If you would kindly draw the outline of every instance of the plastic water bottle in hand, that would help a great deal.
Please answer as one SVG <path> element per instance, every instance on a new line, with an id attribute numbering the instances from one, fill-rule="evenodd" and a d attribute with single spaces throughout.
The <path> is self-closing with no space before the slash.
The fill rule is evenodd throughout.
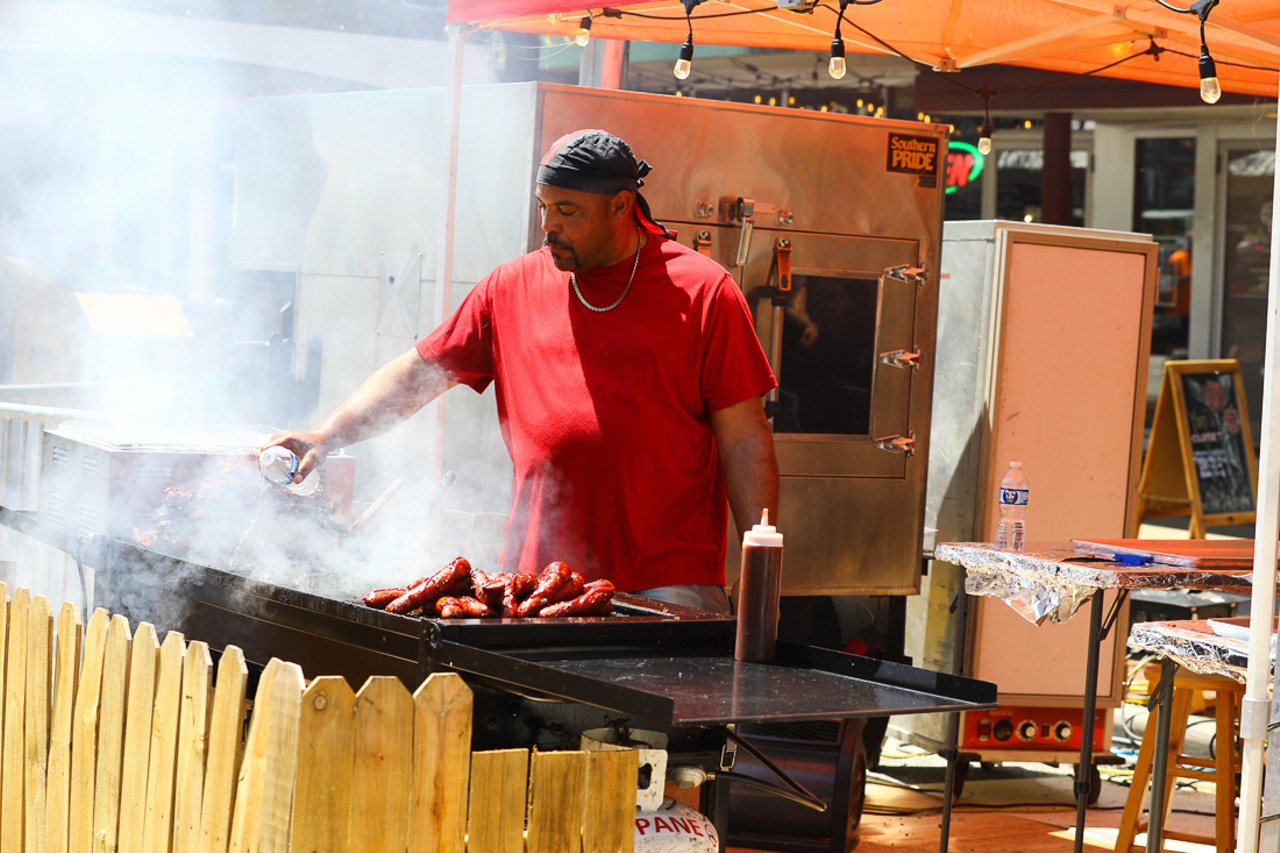
<path id="1" fill-rule="evenodd" d="M 995 543 L 998 548 L 1022 551 L 1025 543 L 1026 514 L 1028 505 L 1029 485 L 1020 461 L 1012 461 L 998 489 L 999 512 Z"/>
<path id="2" fill-rule="evenodd" d="M 319 478 L 312 472 L 300 483 L 293 482 L 293 477 L 299 466 L 299 457 L 286 447 L 276 445 L 267 448 L 260 453 L 259 466 L 264 478 L 285 488 L 295 494 L 305 496 L 317 491 Z"/>

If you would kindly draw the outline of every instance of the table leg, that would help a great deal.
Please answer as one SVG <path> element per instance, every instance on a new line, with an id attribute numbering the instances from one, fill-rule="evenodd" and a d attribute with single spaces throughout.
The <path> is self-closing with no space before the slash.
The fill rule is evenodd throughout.
<path id="1" fill-rule="evenodd" d="M 1090 609 L 1090 620 L 1082 728 L 1082 740 L 1075 784 L 1077 811 L 1074 842 L 1074 853 L 1082 853 L 1092 765 L 1092 750 L 1097 692 L 1097 678 L 1102 637 L 1103 595 L 1099 589 L 1091 598 Z"/>
<path id="2" fill-rule="evenodd" d="M 947 853 L 949 844 L 949 836 L 951 813 L 959 761 L 959 736 L 961 713 L 957 712 L 948 715 L 946 738 L 944 753 L 947 763 L 944 787 L 944 799 L 939 841 L 939 853 Z M 964 589 L 962 575 L 961 586 L 950 606 L 950 610 L 955 616 L 956 633 L 954 642 L 955 652 L 955 674 L 964 674 L 964 663 L 966 651 L 968 595 Z"/>
<path id="3" fill-rule="evenodd" d="M 958 747 L 960 712 L 948 714 L 946 744 L 943 757 L 947 760 L 944 787 L 944 794 L 939 841 L 939 853 L 947 853 L 949 844 L 949 835 L 951 814 L 959 756 Z"/>
<path id="4" fill-rule="evenodd" d="M 1174 682 L 1178 665 L 1166 656 L 1161 661 L 1159 689 L 1160 693 L 1157 712 L 1156 737 L 1151 776 L 1151 789 L 1146 848 L 1149 853 L 1160 853 L 1165 813 L 1165 795 L 1174 689 Z"/>

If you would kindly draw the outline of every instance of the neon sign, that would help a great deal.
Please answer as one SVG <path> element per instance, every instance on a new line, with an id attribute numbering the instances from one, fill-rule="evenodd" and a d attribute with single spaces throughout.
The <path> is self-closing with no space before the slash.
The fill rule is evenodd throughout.
<path id="1" fill-rule="evenodd" d="M 951 194 L 975 181 L 983 170 L 985 158 L 973 145 L 963 141 L 953 140 L 949 142 L 945 174 L 945 194 Z"/>

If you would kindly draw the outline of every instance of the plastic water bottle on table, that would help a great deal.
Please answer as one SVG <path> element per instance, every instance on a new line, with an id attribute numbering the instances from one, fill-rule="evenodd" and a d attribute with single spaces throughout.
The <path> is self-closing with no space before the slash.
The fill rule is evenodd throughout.
<path id="1" fill-rule="evenodd" d="M 1029 493 L 1029 484 L 1020 461 L 1012 461 L 998 488 L 999 516 L 996 532 L 995 543 L 998 548 L 1022 551 L 1026 540 L 1026 517 Z"/>

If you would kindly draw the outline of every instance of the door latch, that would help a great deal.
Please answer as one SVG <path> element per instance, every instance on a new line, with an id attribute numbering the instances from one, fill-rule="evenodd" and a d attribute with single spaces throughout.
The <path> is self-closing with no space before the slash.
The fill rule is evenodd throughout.
<path id="1" fill-rule="evenodd" d="M 740 266 L 745 266 L 749 254 L 750 244 L 754 228 L 755 200 L 749 197 L 736 197 L 726 196 L 721 199 L 721 210 L 722 220 L 741 226 L 740 239 L 735 265 Z"/>
<path id="2" fill-rule="evenodd" d="M 928 270 L 922 267 L 907 265 L 901 265 L 885 268 L 882 274 L 884 278 L 905 283 L 914 284 L 918 287 L 923 287 L 928 277 Z"/>
<path id="3" fill-rule="evenodd" d="M 918 346 L 911 350 L 901 349 L 882 353 L 878 356 L 880 362 L 893 367 L 915 371 L 919 369 L 921 354 Z"/>
<path id="4" fill-rule="evenodd" d="M 891 435 L 874 439 L 873 443 L 876 448 L 888 452 L 910 455 L 914 453 L 916 439 L 913 430 L 906 435 Z"/>
<path id="5" fill-rule="evenodd" d="M 775 246 L 775 254 L 774 261 L 776 272 L 776 289 L 782 293 L 789 293 L 792 289 L 791 258 L 792 247 L 791 240 L 785 237 L 777 239 Z"/>

